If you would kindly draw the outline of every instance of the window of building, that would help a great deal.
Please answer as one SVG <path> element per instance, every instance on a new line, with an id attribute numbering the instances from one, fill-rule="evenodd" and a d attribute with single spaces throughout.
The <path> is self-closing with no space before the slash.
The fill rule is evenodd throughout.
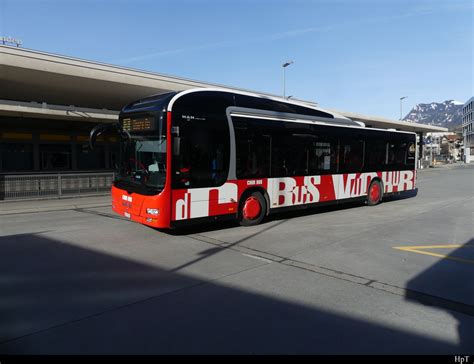
<path id="1" fill-rule="evenodd" d="M 0 169 L 3 171 L 24 171 L 33 170 L 33 145 L 25 143 L 0 143 Z"/>
<path id="2" fill-rule="evenodd" d="M 98 169 L 105 168 L 105 155 L 103 146 L 97 146 L 92 150 L 90 149 L 88 144 L 80 144 L 76 146 L 77 168 L 81 170 L 93 170 Z"/>
<path id="3" fill-rule="evenodd" d="M 67 170 L 71 169 L 72 149 L 70 144 L 40 144 L 40 162 L 41 170 L 47 171 L 60 170 Z"/>
<path id="4" fill-rule="evenodd" d="M 113 169 L 118 169 L 118 164 L 120 152 L 120 150 L 118 146 L 114 144 L 109 146 L 107 154 L 108 168 Z"/>

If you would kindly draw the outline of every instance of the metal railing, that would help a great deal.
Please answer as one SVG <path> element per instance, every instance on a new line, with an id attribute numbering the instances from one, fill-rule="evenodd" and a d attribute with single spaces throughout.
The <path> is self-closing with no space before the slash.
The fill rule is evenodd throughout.
<path id="1" fill-rule="evenodd" d="M 0 175 L 0 200 L 38 199 L 39 198 L 56 198 L 91 195 L 105 194 L 109 192 L 114 178 L 114 173 L 81 173 L 79 174 L 45 174 L 23 175 Z"/>

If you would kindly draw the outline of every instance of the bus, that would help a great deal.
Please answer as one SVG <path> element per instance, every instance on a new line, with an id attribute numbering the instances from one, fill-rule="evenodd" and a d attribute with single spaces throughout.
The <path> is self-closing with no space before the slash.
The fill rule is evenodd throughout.
<path id="1" fill-rule="evenodd" d="M 371 206 L 377 205 L 388 195 L 416 189 L 416 133 L 371 128 L 340 115 L 298 101 L 222 89 L 200 88 L 151 96 L 129 104 L 122 109 L 117 123 L 98 125 L 90 131 L 90 142 L 92 148 L 98 135 L 113 129 L 119 134 L 120 154 L 112 190 L 112 209 L 118 214 L 134 221 L 157 228 L 175 228 L 187 224 L 209 220 L 234 219 L 244 226 L 258 225 L 269 214 L 279 211 L 360 200 Z"/>

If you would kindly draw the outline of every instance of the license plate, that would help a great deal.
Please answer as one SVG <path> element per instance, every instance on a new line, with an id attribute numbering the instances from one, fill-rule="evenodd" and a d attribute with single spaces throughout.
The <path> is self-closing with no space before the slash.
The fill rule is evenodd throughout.
<path id="1" fill-rule="evenodd" d="M 127 212 L 124 212 L 124 215 L 125 217 L 130 219 L 131 218 L 131 214 Z"/>

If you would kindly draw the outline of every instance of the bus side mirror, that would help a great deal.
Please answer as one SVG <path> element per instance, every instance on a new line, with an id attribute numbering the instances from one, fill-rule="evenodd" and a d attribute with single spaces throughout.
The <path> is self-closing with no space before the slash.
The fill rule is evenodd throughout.
<path id="1" fill-rule="evenodd" d="M 120 123 L 116 122 L 117 123 L 103 123 L 96 126 L 91 130 L 89 137 L 89 146 L 92 151 L 95 146 L 97 138 L 103 133 L 109 131 L 114 131 L 118 133 L 118 135 L 128 143 L 131 139 L 129 132 L 123 129 Z"/>
<path id="2" fill-rule="evenodd" d="M 180 137 L 174 137 L 173 144 L 173 155 L 175 156 L 179 156 L 180 154 Z"/>
<path id="3" fill-rule="evenodd" d="M 96 126 L 91 130 L 89 138 L 89 146 L 91 150 L 93 150 L 95 146 L 97 137 L 99 136 L 108 129 L 110 128 L 110 125 L 108 124 L 103 123 Z"/>

